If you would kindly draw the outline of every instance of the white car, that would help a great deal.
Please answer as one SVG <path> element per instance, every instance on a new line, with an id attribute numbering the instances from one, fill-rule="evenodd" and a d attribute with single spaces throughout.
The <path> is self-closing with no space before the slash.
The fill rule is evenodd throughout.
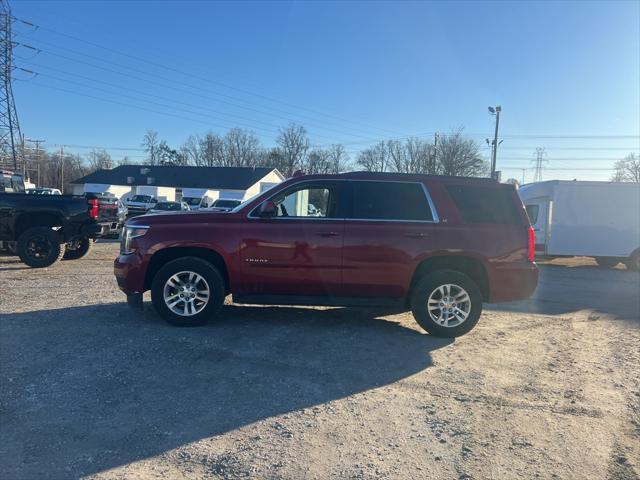
<path id="1" fill-rule="evenodd" d="M 171 213 L 188 211 L 190 210 L 189 205 L 185 202 L 178 202 L 165 201 L 156 203 L 154 207 L 147 211 L 148 214 Z"/>
<path id="2" fill-rule="evenodd" d="M 39 188 L 31 188 L 26 190 L 27 195 L 28 194 L 41 195 L 62 195 L 61 191 L 59 189 L 53 188 L 48 188 L 43 187 Z"/>

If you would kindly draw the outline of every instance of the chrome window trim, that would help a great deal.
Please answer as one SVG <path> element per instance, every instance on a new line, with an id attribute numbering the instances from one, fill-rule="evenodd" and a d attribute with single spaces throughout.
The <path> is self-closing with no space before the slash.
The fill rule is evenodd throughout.
<path id="1" fill-rule="evenodd" d="M 440 220 L 431 196 L 426 186 L 423 182 L 415 181 L 403 181 L 384 179 L 377 179 L 373 180 L 367 179 L 328 179 L 328 181 L 335 182 L 339 181 L 344 182 L 352 182 L 356 181 L 365 182 L 392 183 L 417 184 L 421 186 L 427 200 L 432 216 L 432 220 L 414 220 L 382 219 L 353 218 L 345 217 L 268 217 L 264 218 L 250 214 L 260 206 L 253 207 L 246 217 L 247 219 L 288 220 L 316 220 L 343 221 L 347 220 L 352 221 L 375 222 L 414 223 L 439 224 Z M 304 180 L 290 186 L 293 187 L 307 183 L 320 183 L 324 180 Z M 263 200 L 265 201 L 273 199 L 279 192 Z"/>

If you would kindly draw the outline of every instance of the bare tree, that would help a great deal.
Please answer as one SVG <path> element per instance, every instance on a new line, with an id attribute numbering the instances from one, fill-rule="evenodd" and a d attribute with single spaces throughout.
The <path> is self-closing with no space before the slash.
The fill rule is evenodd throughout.
<path id="1" fill-rule="evenodd" d="M 328 149 L 328 160 L 330 164 L 330 168 L 329 173 L 337 174 L 346 171 L 348 168 L 349 161 L 349 157 L 343 145 L 339 144 L 332 144 Z"/>
<path id="2" fill-rule="evenodd" d="M 306 163 L 302 166 L 307 174 L 326 174 L 331 173 L 332 169 L 329 152 L 323 149 L 312 149 L 307 156 Z"/>
<path id="3" fill-rule="evenodd" d="M 440 174 L 454 176 L 472 176 L 472 177 L 485 175 L 487 171 L 487 164 L 481 157 L 479 145 L 471 139 L 463 137 L 462 132 L 462 127 L 448 135 L 443 136 L 438 146 L 437 151 L 438 169 Z"/>
<path id="4" fill-rule="evenodd" d="M 88 155 L 89 168 L 93 171 L 101 169 L 109 169 L 113 168 L 113 162 L 111 157 L 106 150 L 92 150 Z"/>
<path id="5" fill-rule="evenodd" d="M 364 150 L 359 153 L 357 161 L 357 164 L 362 167 L 367 171 L 374 172 L 384 172 L 388 170 L 390 161 L 390 153 L 386 142 L 382 141 L 374 146 Z"/>
<path id="6" fill-rule="evenodd" d="M 198 135 L 190 135 L 187 139 L 181 146 L 179 150 L 180 154 L 183 158 L 186 165 L 196 165 L 196 166 L 201 164 L 200 151 L 200 139 Z"/>
<path id="7" fill-rule="evenodd" d="M 623 159 L 616 162 L 614 166 L 615 172 L 611 179 L 612 181 L 619 182 L 631 182 L 640 183 L 640 159 L 636 157 L 634 153 L 631 153 Z"/>
<path id="8" fill-rule="evenodd" d="M 158 151 L 159 145 L 158 132 L 151 130 L 147 130 L 143 138 L 142 145 L 144 150 L 148 156 L 145 163 L 149 165 L 156 165 L 158 162 Z"/>
<path id="9" fill-rule="evenodd" d="M 224 163 L 224 141 L 220 136 L 212 132 L 208 132 L 199 140 L 199 149 L 198 166 L 222 166 Z"/>
<path id="10" fill-rule="evenodd" d="M 411 171 L 415 173 L 430 174 L 438 174 L 438 169 L 436 163 L 435 149 L 434 145 L 426 141 L 416 138 L 410 138 L 405 141 L 406 154 Z"/>
<path id="11" fill-rule="evenodd" d="M 282 156 L 282 166 L 281 173 L 289 178 L 295 171 L 299 169 L 305 164 L 307 155 L 309 148 L 309 142 L 306 129 L 301 125 L 291 123 L 287 128 L 281 130 L 276 142 L 279 148 L 279 151 Z"/>
<path id="12" fill-rule="evenodd" d="M 227 132 L 224 138 L 224 166 L 244 167 L 255 166 L 260 148 L 260 143 L 258 138 L 251 132 L 238 128 L 233 128 Z"/>

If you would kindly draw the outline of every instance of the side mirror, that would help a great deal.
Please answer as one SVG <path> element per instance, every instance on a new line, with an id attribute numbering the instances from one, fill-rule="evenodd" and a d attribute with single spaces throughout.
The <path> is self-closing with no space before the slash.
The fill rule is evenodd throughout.
<path id="1" fill-rule="evenodd" d="M 267 200 L 261 204 L 259 210 L 259 216 L 263 218 L 268 218 L 277 216 L 277 206 L 272 200 Z"/>

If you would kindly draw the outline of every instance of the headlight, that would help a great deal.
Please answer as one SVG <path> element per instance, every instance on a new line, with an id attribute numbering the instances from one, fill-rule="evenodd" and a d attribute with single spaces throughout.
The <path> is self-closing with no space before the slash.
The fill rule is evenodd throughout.
<path id="1" fill-rule="evenodd" d="M 135 250 L 133 247 L 132 242 L 133 240 L 146 234 L 149 228 L 148 226 L 133 225 L 131 226 L 125 226 L 122 233 L 120 253 L 125 255 L 133 253 Z"/>

